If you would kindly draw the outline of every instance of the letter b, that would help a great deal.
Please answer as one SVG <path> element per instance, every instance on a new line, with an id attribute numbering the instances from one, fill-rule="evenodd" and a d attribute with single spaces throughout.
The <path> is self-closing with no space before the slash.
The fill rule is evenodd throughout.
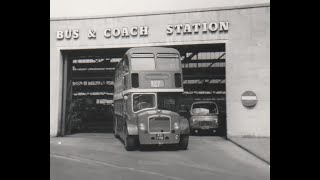
<path id="1" fill-rule="evenodd" d="M 64 38 L 63 33 L 63 31 L 57 31 L 57 35 L 56 38 L 59 39 L 63 39 Z"/>

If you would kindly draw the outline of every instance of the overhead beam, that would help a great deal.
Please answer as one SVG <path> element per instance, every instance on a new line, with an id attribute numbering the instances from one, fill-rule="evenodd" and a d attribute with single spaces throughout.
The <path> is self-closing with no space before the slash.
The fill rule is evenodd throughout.
<path id="1" fill-rule="evenodd" d="M 209 68 L 205 67 L 200 67 L 196 68 L 184 68 L 182 69 L 184 77 L 186 75 L 190 76 L 207 75 L 225 75 L 225 67 L 213 67 Z"/>
<path id="2" fill-rule="evenodd" d="M 71 64 L 77 69 L 82 68 L 115 68 L 117 64 L 118 63 L 112 63 L 109 61 L 101 61 L 103 62 L 93 63 L 75 63 Z"/>
<path id="3" fill-rule="evenodd" d="M 73 99 L 102 99 L 113 100 L 113 96 L 111 95 L 76 95 L 78 96 L 74 95 L 73 94 Z"/>
<path id="4" fill-rule="evenodd" d="M 187 98 L 189 97 L 203 99 L 207 98 L 210 99 L 208 98 L 215 99 L 224 99 L 226 98 L 226 94 L 183 94 L 182 98 L 183 96 L 183 98 Z"/>
<path id="5" fill-rule="evenodd" d="M 187 63 L 187 62 L 191 61 L 192 57 L 193 57 L 197 54 L 198 54 L 197 50 L 196 52 L 192 52 L 192 54 L 187 57 L 185 57 L 182 61 L 183 63 Z"/>
<path id="6" fill-rule="evenodd" d="M 199 94 L 193 93 L 195 94 L 184 94 L 183 93 L 182 98 L 188 98 L 188 97 L 204 99 L 207 98 L 211 98 L 224 99 L 226 98 L 226 94 Z M 82 95 L 80 96 L 73 96 L 73 99 L 102 99 L 113 100 L 113 96 L 111 95 Z"/>
<path id="7" fill-rule="evenodd" d="M 225 59 L 198 59 L 196 60 L 184 61 L 180 61 L 184 64 L 197 63 L 221 63 L 225 62 Z"/>
<path id="8" fill-rule="evenodd" d="M 101 85 L 79 85 L 73 86 L 73 91 L 74 93 L 83 92 L 104 92 L 113 93 L 114 89 L 114 86 L 112 85 L 108 85 L 105 84 Z"/>
<path id="9" fill-rule="evenodd" d="M 115 68 L 117 64 L 117 62 L 103 61 L 102 62 L 96 63 L 73 63 L 73 65 L 76 69 L 83 68 Z M 199 60 L 182 61 L 181 60 L 182 64 L 194 64 L 211 63 L 221 63 L 225 62 L 225 59 L 203 59 L 205 60 L 197 59 Z"/>
<path id="10" fill-rule="evenodd" d="M 208 92 L 217 91 L 224 91 L 226 90 L 225 83 L 209 83 L 201 84 L 197 83 L 199 84 L 183 84 L 184 90 L 187 91 L 210 91 Z M 73 93 L 77 93 L 84 92 L 82 93 L 95 92 L 100 92 L 113 93 L 114 89 L 114 86 L 112 85 L 108 85 L 105 84 L 101 85 L 77 85 L 73 86 L 72 91 L 73 89 Z"/>
<path id="11" fill-rule="evenodd" d="M 218 83 L 220 84 L 213 83 L 211 84 L 183 84 L 184 90 L 187 91 L 210 91 L 208 92 L 217 91 L 225 91 L 226 89 L 226 87 L 224 83 Z"/>
<path id="12" fill-rule="evenodd" d="M 81 80 L 86 81 L 84 80 L 91 81 L 96 81 L 101 80 L 107 81 L 114 80 L 114 70 L 89 70 L 85 71 L 73 71 L 72 74 L 72 80 L 80 81 Z"/>

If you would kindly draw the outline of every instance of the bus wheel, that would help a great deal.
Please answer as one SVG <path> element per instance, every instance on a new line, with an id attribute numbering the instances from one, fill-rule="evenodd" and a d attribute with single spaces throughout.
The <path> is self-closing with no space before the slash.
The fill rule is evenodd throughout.
<path id="1" fill-rule="evenodd" d="M 117 132 L 116 131 L 118 130 L 115 130 L 114 131 L 114 136 L 117 138 L 121 137 L 117 134 Z"/>
<path id="2" fill-rule="evenodd" d="M 125 148 L 127 151 L 131 151 L 135 150 L 136 146 L 136 138 L 137 137 L 128 135 L 127 129 L 126 128 L 126 132 L 124 140 L 124 144 Z"/>
<path id="3" fill-rule="evenodd" d="M 189 135 L 182 135 L 180 136 L 179 149 L 183 150 L 187 150 L 188 146 L 189 139 Z"/>

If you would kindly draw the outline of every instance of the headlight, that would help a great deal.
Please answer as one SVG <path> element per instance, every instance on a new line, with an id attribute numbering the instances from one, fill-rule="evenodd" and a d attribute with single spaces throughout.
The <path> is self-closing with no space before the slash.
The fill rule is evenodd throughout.
<path id="1" fill-rule="evenodd" d="M 179 125 L 178 122 L 175 122 L 174 125 L 174 129 L 177 129 L 175 130 L 179 129 Z"/>
<path id="2" fill-rule="evenodd" d="M 144 123 L 140 123 L 139 126 L 140 130 L 144 131 L 145 130 L 145 126 Z"/>
<path id="3" fill-rule="evenodd" d="M 196 119 L 192 119 L 192 122 L 195 123 Z"/>

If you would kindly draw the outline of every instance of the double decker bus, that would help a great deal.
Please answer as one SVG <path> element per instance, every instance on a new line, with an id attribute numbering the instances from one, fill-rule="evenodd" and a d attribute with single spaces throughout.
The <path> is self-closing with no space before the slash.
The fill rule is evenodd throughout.
<path id="1" fill-rule="evenodd" d="M 167 144 L 176 144 L 179 149 L 187 150 L 190 132 L 188 120 L 177 113 L 179 107 L 178 102 L 183 91 L 182 70 L 179 52 L 175 49 L 171 48 L 157 47 L 142 47 L 140 48 L 132 48 L 127 51 L 120 62 L 117 64 L 115 72 L 114 95 L 114 135 L 118 138 L 120 137 L 124 142 L 125 149 L 129 151 L 134 149 L 139 145 L 149 145 L 156 144 L 160 145 Z"/>

